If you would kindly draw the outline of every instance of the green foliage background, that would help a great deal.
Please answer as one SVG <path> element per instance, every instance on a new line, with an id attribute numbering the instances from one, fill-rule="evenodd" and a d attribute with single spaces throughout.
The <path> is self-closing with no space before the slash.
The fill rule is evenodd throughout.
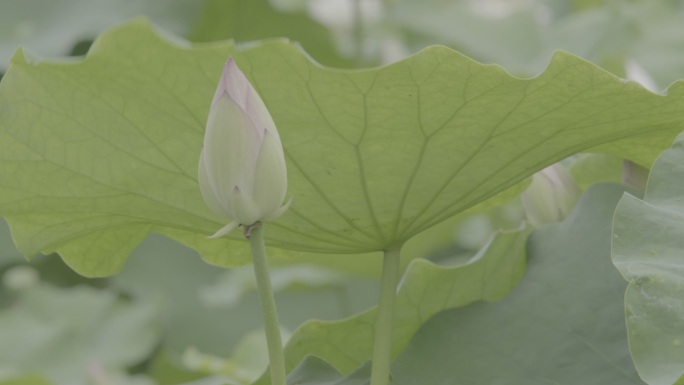
<path id="1" fill-rule="evenodd" d="M 653 281 L 663 286 L 652 296 L 678 292 L 682 277 L 624 270 L 617 255 L 614 262 L 630 282 L 627 300 L 630 347 L 622 323 L 624 284 L 608 261 L 612 211 L 624 186 L 593 186 L 565 222 L 536 230 L 521 226 L 521 209 L 516 197 L 534 172 L 583 150 L 601 154 L 565 159 L 584 188 L 602 180 L 618 180 L 621 158 L 648 168 L 684 127 L 684 93 L 680 82 L 657 95 L 579 58 L 589 59 L 619 76 L 633 75 L 634 63 L 652 77 L 638 79 L 661 90 L 680 77 L 684 66 L 678 54 L 682 8 L 678 1 L 628 2 L 511 2 L 488 11 L 476 2 L 387 2 L 379 13 L 367 4 L 359 9 L 364 18 L 335 25 L 304 1 L 254 1 L 142 2 L 126 8 L 114 0 L 64 3 L 59 12 L 34 0 L 0 15 L 0 70 L 8 69 L 0 84 L 0 212 L 10 223 L 15 250 L 5 228 L 0 265 L 4 285 L 0 293 L 0 384 L 178 384 L 201 380 L 195 384 L 264 384 L 264 345 L 255 331 L 261 322 L 249 271 L 236 268 L 249 262 L 246 245 L 238 236 L 211 242 L 204 238 L 223 225 L 202 203 L 196 181 L 196 165 L 210 99 L 223 61 L 232 54 L 264 99 L 281 133 L 286 152 L 293 207 L 283 218 L 267 227 L 269 252 L 280 271 L 278 300 L 284 327 L 292 333 L 286 352 L 292 383 L 365 383 L 372 331 L 374 305 L 381 250 L 402 243 L 404 278 L 399 289 L 394 348 L 396 383 L 485 383 L 502 380 L 518 383 L 675 384 L 682 373 L 680 347 L 642 347 L 639 338 L 672 340 L 683 328 L 673 320 L 667 333 L 653 332 L 653 319 L 640 324 L 629 321 L 641 302 L 634 288 Z M 42 60 L 31 50 L 46 56 L 78 54 L 103 30 L 84 58 Z M 198 44 L 179 39 L 141 19 L 119 24 L 137 14 Z M 665 182 L 677 172 L 657 165 Z M 637 213 L 618 214 L 627 228 Z M 234 269 L 226 273 L 199 260 Z M 34 258 L 29 266 L 18 255 Z"/>

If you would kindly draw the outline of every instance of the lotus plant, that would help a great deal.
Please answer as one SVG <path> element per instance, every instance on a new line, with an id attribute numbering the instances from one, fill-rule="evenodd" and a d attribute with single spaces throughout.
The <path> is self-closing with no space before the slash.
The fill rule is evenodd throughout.
<path id="1" fill-rule="evenodd" d="M 286 373 L 278 320 L 269 274 L 261 223 L 275 219 L 287 210 L 289 202 L 283 205 L 287 188 L 287 176 L 283 150 L 279 135 L 266 106 L 233 59 L 229 58 L 226 63 L 209 111 L 203 147 L 199 162 L 199 184 L 204 201 L 213 212 L 229 222 L 209 238 L 218 238 L 226 235 L 238 226 L 243 226 L 245 236 L 250 240 L 258 289 L 260 296 L 269 351 L 272 385 L 286 385 Z"/>

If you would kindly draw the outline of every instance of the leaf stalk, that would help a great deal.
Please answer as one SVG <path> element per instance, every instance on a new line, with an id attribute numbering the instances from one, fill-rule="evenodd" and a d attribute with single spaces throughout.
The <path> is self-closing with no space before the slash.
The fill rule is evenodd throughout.
<path id="1" fill-rule="evenodd" d="M 393 321 L 400 267 L 400 248 L 387 249 L 384 254 L 381 282 L 380 298 L 375 326 L 374 346 L 372 360 L 372 369 L 370 385 L 388 385 L 390 382 L 391 357 Z"/>

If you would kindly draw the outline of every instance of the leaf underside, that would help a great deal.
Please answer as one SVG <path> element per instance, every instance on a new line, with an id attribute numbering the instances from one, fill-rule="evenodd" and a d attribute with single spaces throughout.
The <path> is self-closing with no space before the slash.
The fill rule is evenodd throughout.
<path id="1" fill-rule="evenodd" d="M 289 195 L 295 198 L 290 211 L 267 228 L 267 239 L 273 256 L 290 256 L 302 252 L 350 254 L 379 251 L 391 247 L 521 182 L 536 171 L 571 154 L 595 147 L 648 165 L 684 125 L 682 83 L 673 84 L 667 97 L 650 93 L 635 83 L 622 81 L 584 60 L 559 51 L 543 73 L 532 79 L 516 79 L 497 66 L 479 64 L 445 47 L 431 47 L 390 66 L 368 70 L 346 71 L 320 67 L 290 41 L 276 40 L 235 48 L 230 42 L 192 45 L 163 39 L 146 21 L 137 20 L 101 35 L 85 59 L 74 62 L 41 62 L 19 50 L 0 86 L 0 213 L 8 219 L 16 243 L 24 255 L 56 251 L 77 271 L 90 276 L 112 275 L 119 270 L 129 253 L 151 232 L 162 233 L 199 251 L 207 261 L 229 267 L 249 262 L 248 248 L 238 231 L 223 240 L 204 239 L 226 223 L 206 209 L 197 184 L 197 164 L 209 105 L 225 59 L 231 54 L 264 99 L 281 134 L 288 165 Z"/>

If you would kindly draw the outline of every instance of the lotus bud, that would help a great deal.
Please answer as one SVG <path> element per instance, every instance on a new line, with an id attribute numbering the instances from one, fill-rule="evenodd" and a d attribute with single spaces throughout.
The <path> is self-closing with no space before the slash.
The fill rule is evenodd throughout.
<path id="1" fill-rule="evenodd" d="M 533 175 L 531 184 L 521 195 L 522 202 L 529 222 L 535 226 L 560 221 L 565 218 L 576 204 L 581 194 L 581 190 L 576 182 L 567 170 L 561 164 L 554 164 Z"/>
<path id="2" fill-rule="evenodd" d="M 228 224 L 216 232 L 211 238 L 223 236 L 227 234 L 239 225 L 249 226 L 257 222 L 270 221 L 283 214 L 289 206 L 289 202 L 283 206 L 287 188 L 287 174 L 282 144 L 274 123 L 264 103 L 233 60 L 229 58 L 225 66 L 209 112 L 203 146 L 200 157 L 198 174 L 201 193 L 206 204 L 215 213 L 226 220 Z"/>

